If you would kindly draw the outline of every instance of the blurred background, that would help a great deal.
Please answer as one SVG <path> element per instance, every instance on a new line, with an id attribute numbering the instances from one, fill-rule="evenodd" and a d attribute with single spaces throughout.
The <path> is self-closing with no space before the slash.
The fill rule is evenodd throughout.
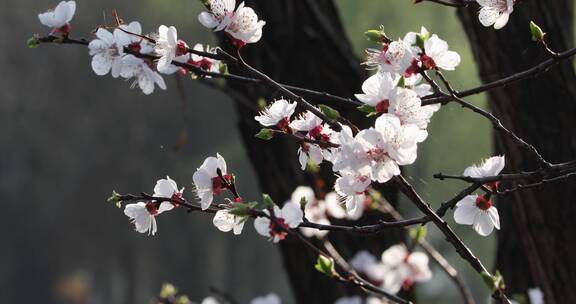
<path id="1" fill-rule="evenodd" d="M 233 104 L 225 94 L 183 78 L 185 96 L 180 96 L 175 77 L 165 77 L 169 89 L 146 96 L 123 80 L 97 76 L 92 72 L 87 49 L 81 46 L 65 45 L 43 45 L 37 49 L 27 49 L 26 40 L 35 33 L 46 34 L 50 31 L 38 22 L 37 14 L 57 4 L 56 0 L 17 1 L 3 0 L 0 4 L 0 65 L 3 70 L 0 87 L 0 193 L 3 199 L 0 226 L 0 303 L 150 303 L 163 282 L 172 282 L 195 301 L 207 296 L 211 285 L 226 290 L 242 303 L 258 295 L 276 291 L 287 304 L 293 301 L 277 248 L 255 233 L 250 222 L 239 237 L 217 231 L 206 216 L 176 212 L 158 219 L 159 232 L 154 238 L 136 233 L 122 211 L 104 202 L 113 190 L 123 193 L 151 192 L 156 180 L 168 175 L 189 191 L 193 173 L 206 157 L 219 152 L 226 158 L 229 170 L 236 173 L 244 198 L 260 198 L 254 174 L 236 130 L 236 122 Z M 435 115 L 429 127 L 430 137 L 420 146 L 419 161 L 407 168 L 407 176 L 424 198 L 436 206 L 461 190 L 464 184 L 456 182 L 438 182 L 432 179 L 433 172 L 460 173 L 465 167 L 491 155 L 490 126 L 478 117 L 450 104 Z M 414 6 L 410 1 L 357 1 L 337 0 L 344 25 L 359 57 L 369 45 L 362 33 L 383 23 L 390 38 L 403 37 L 407 31 L 418 31 L 421 24 L 448 41 L 453 49 L 462 55 L 462 65 L 448 76 L 456 88 L 466 88 L 479 83 L 467 41 L 453 9 L 425 3 Z M 99 25 L 109 22 L 111 9 L 117 9 L 125 21 L 140 20 L 145 32 L 152 32 L 161 24 L 177 26 L 181 38 L 192 44 L 200 42 L 214 45 L 215 39 L 196 20 L 203 7 L 195 0 L 80 1 L 72 26 L 73 36 L 91 38 L 91 31 Z M 488 302 L 488 295 L 483 284 L 468 265 L 460 263 L 454 251 L 432 227 L 429 238 L 465 277 L 479 303 Z M 440 270 L 432 267 L 436 275 L 432 281 L 417 286 L 418 297 L 426 297 L 426 303 L 460 302 L 456 289 Z M 477 236 L 469 227 L 454 226 L 474 252 L 490 267 L 493 261 L 494 239 Z M 401 204 L 404 216 L 416 214 L 407 204 Z M 485 104 L 481 96 L 469 99 L 480 105 Z"/>

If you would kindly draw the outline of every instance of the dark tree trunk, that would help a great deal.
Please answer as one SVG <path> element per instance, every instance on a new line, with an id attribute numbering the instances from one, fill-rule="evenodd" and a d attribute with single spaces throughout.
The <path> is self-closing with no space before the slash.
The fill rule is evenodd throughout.
<path id="1" fill-rule="evenodd" d="M 298 1 L 277 0 L 273 1 L 250 1 L 246 4 L 252 7 L 267 22 L 262 40 L 255 45 L 248 45 L 242 51 L 246 61 L 278 81 L 345 96 L 352 96 L 360 87 L 365 74 L 353 53 L 340 22 L 336 8 L 331 0 L 304 0 Z M 300 169 L 297 157 L 297 146 L 293 140 L 278 137 L 266 142 L 253 138 L 260 128 L 254 119 L 255 111 L 243 106 L 238 106 L 241 133 L 247 150 L 256 170 L 263 191 L 270 194 L 278 204 L 285 201 L 297 185 L 318 185 L 318 179 L 305 173 Z M 284 259 L 284 263 L 298 303 L 333 303 L 335 299 L 345 294 L 357 293 L 357 290 L 338 284 L 317 272 L 313 266 L 318 256 L 296 240 L 288 239 L 280 245 Z M 350 258 L 359 248 L 368 248 L 375 253 L 380 253 L 391 244 L 400 240 L 403 235 L 401 231 L 391 231 L 376 237 L 362 237 L 333 234 L 330 238 L 345 257 Z M 255 104 L 258 98 L 264 98 L 269 101 L 280 96 L 266 88 L 230 83 L 230 87 L 243 95 L 245 99 Z M 334 175 L 323 171 L 325 184 L 324 191 L 330 191 Z M 342 111 L 355 112 L 348 108 L 329 104 Z M 377 219 L 369 215 L 362 220 L 373 223 Z M 314 104 L 330 102 L 316 99 L 307 98 Z M 395 202 L 395 192 L 389 192 L 387 198 Z M 225 37 L 222 37 L 222 45 L 226 45 Z M 362 118 L 361 114 L 354 118 Z"/>
<path id="2" fill-rule="evenodd" d="M 532 190 L 526 190 L 498 199 L 498 206 L 501 216 L 502 229 L 498 235 L 497 268 L 503 273 L 509 293 L 521 293 L 532 287 L 539 287 L 545 292 L 545 303 L 576 303 L 576 264 L 573 259 L 576 248 L 576 205 L 574 199 L 576 192 L 574 181 L 569 181 Z M 503 124 L 528 142 L 534 145 L 548 161 L 556 163 L 576 159 L 576 137 L 574 133 L 576 125 L 576 77 L 570 61 L 564 61 L 539 77 L 489 92 L 490 107 L 494 114 L 501 119 Z M 482 79 L 486 82 L 526 69 L 547 58 L 547 54 L 530 38 L 529 23 L 532 19 L 543 28 L 552 49 L 563 51 L 573 46 L 573 1 L 563 0 L 530 1 L 525 0 L 517 5 L 508 25 L 501 31 L 482 27 L 477 19 L 477 12 L 474 8 L 462 9 L 459 15 L 470 40 Z M 506 156 L 506 170 L 515 172 L 536 167 L 534 160 L 505 137 L 495 134 L 496 152 Z"/>

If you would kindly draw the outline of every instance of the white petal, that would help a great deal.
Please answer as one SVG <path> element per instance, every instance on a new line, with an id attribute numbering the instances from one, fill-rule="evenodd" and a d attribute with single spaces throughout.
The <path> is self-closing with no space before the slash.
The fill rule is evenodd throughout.
<path id="1" fill-rule="evenodd" d="M 486 212 L 478 212 L 474 220 L 473 227 L 475 231 L 479 234 L 483 236 L 487 236 L 490 235 L 494 228 L 494 224 L 493 223 L 490 215 Z"/>
<path id="2" fill-rule="evenodd" d="M 491 207 L 486 211 L 488 214 L 493 224 L 496 229 L 500 229 L 500 226 L 499 215 L 496 207 Z"/>
<path id="3" fill-rule="evenodd" d="M 291 228 L 296 228 L 303 220 L 303 213 L 299 204 L 287 202 L 282 208 L 281 213 L 281 217 L 284 218 L 286 224 Z"/>
<path id="4" fill-rule="evenodd" d="M 464 199 L 457 203 L 456 208 L 454 212 L 454 219 L 456 223 L 466 225 L 472 225 L 477 215 L 481 210 L 476 207 L 475 203 L 477 196 L 475 195 L 468 195 Z"/>
<path id="5" fill-rule="evenodd" d="M 507 13 L 502 13 L 495 22 L 494 24 L 494 28 L 497 30 L 503 28 L 508 22 L 509 18 L 509 14 Z"/>
<path id="6" fill-rule="evenodd" d="M 198 21 L 204 26 L 208 28 L 214 28 L 219 24 L 218 20 L 214 17 L 214 15 L 208 12 L 203 12 L 198 15 Z"/>
<path id="7" fill-rule="evenodd" d="M 479 15 L 479 20 L 483 26 L 487 27 L 491 26 L 497 21 L 500 16 L 500 12 L 499 9 L 493 7 L 485 6 L 480 10 Z"/>
<path id="8" fill-rule="evenodd" d="M 270 236 L 270 231 L 269 225 L 270 227 L 270 220 L 267 218 L 263 217 L 259 217 L 254 220 L 254 227 L 258 234 L 268 237 Z"/>

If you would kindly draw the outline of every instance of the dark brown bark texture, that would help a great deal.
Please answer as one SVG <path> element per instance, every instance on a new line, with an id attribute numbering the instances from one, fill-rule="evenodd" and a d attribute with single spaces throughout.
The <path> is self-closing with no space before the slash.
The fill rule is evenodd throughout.
<path id="1" fill-rule="evenodd" d="M 246 5 L 252 7 L 266 23 L 263 38 L 255 45 L 248 45 L 242 49 L 242 53 L 247 62 L 279 82 L 300 86 L 344 96 L 352 96 L 360 87 L 365 74 L 352 50 L 341 25 L 336 7 L 331 0 L 302 0 L 296 1 L 284 0 L 247 1 Z M 279 204 L 283 203 L 298 185 L 317 185 L 317 193 L 330 191 L 334 175 L 325 169 L 317 177 L 304 173 L 300 168 L 297 157 L 297 145 L 293 139 L 277 137 L 267 142 L 254 138 L 260 127 L 254 119 L 255 111 L 239 104 L 237 112 L 239 116 L 239 126 L 245 146 L 256 171 L 262 190 L 270 195 Z M 297 303 L 331 303 L 342 295 L 358 293 L 357 289 L 337 283 L 317 272 L 313 266 L 318 256 L 295 239 L 288 238 L 280 244 L 286 270 L 293 288 Z M 374 253 L 379 253 L 392 244 L 401 240 L 403 233 L 399 230 L 390 230 L 376 236 L 359 236 L 332 233 L 330 239 L 345 258 L 349 258 L 361 248 L 366 248 Z M 259 97 L 269 101 L 283 96 L 267 88 L 230 83 L 230 88 L 242 96 L 245 100 L 255 104 Z M 304 97 L 313 104 L 325 103 L 332 106 L 347 116 L 356 111 L 348 106 L 342 107 L 317 98 Z M 360 223 L 375 223 L 381 216 L 370 214 L 362 219 Z M 396 201 L 395 192 L 389 191 L 384 193 L 390 201 Z M 222 45 L 229 45 L 225 37 L 221 35 Z M 362 119 L 362 115 L 356 113 L 354 119 Z M 318 177 L 322 177 L 325 183 L 323 188 Z M 231 71 L 238 72 L 232 65 Z"/>
<path id="2" fill-rule="evenodd" d="M 521 293 L 534 286 L 540 287 L 545 294 L 545 303 L 576 303 L 576 264 L 573 259 L 576 248 L 576 206 L 574 199 L 576 192 L 574 180 L 534 189 L 522 191 L 498 199 L 502 228 L 498 235 L 497 266 L 505 278 L 508 293 Z M 488 96 L 491 111 L 519 136 L 535 146 L 547 160 L 554 163 L 576 159 L 576 137 L 574 133 L 576 125 L 576 78 L 571 61 L 565 61 L 537 77 L 506 87 L 491 91 Z M 573 1 L 563 0 L 524 0 L 517 4 L 508 24 L 504 29 L 497 31 L 491 28 L 485 28 L 478 22 L 476 8 L 466 8 L 459 11 L 459 16 L 469 37 L 482 80 L 486 82 L 529 68 L 546 59 L 548 55 L 531 38 L 528 23 L 532 20 L 541 26 L 552 49 L 562 51 L 573 46 Z M 536 161 L 507 138 L 495 133 L 496 153 L 506 155 L 506 172 L 515 172 L 537 167 Z"/>

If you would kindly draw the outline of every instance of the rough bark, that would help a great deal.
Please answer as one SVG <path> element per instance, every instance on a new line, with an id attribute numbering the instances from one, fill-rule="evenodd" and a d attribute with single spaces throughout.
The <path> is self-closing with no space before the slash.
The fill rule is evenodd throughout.
<path id="1" fill-rule="evenodd" d="M 573 253 L 576 249 L 575 222 L 576 210 L 574 180 L 521 192 L 498 199 L 498 206 L 501 217 L 502 229 L 498 235 L 497 268 L 503 273 L 509 293 L 521 293 L 532 287 L 540 287 L 545 294 L 545 303 L 576 303 L 576 291 L 573 287 L 576 277 L 576 265 L 573 261 Z M 573 133 L 576 123 L 574 116 L 576 112 L 576 76 L 570 61 L 566 61 L 533 79 L 489 92 L 489 104 L 491 111 L 519 136 L 535 146 L 548 161 L 556 163 L 576 158 L 576 138 Z M 528 24 L 532 19 L 547 32 L 547 39 L 552 49 L 563 51 L 573 46 L 573 1 L 562 0 L 528 1 L 517 3 L 508 25 L 501 31 L 482 27 L 477 20 L 477 10 L 473 8 L 459 10 L 459 15 L 469 38 L 482 80 L 486 82 L 526 69 L 547 58 L 547 54 L 531 38 Z M 537 167 L 534 160 L 516 146 L 507 138 L 495 133 L 496 153 L 506 155 L 506 169 L 509 173 Z"/>
<path id="2" fill-rule="evenodd" d="M 248 1 L 247 5 L 251 6 L 267 22 L 263 39 L 254 46 L 246 46 L 242 51 L 246 61 L 278 81 L 289 84 L 302 86 L 344 96 L 350 96 L 358 90 L 365 75 L 352 51 L 340 22 L 337 10 L 331 0 L 277 1 Z M 251 109 L 238 105 L 239 124 L 244 143 L 258 176 L 262 190 L 271 195 L 279 204 L 287 199 L 296 186 L 305 184 L 318 185 L 318 178 L 306 174 L 300 169 L 297 158 L 297 144 L 292 140 L 279 137 L 267 142 L 253 138 L 260 128 L 254 120 L 255 112 Z M 318 256 L 294 239 L 286 239 L 280 246 L 292 286 L 298 303 L 333 303 L 335 299 L 345 294 L 351 294 L 359 291 L 337 283 L 317 272 L 313 266 Z M 349 259 L 359 248 L 368 248 L 375 253 L 379 253 L 392 243 L 401 239 L 402 231 L 393 230 L 380 236 L 370 237 L 363 237 L 335 234 L 330 237 L 344 256 Z M 282 96 L 267 89 L 231 83 L 230 88 L 235 89 L 251 102 L 255 104 L 258 98 L 264 98 L 268 101 Z M 325 183 L 324 190 L 329 192 L 334 176 L 328 172 L 320 172 Z M 376 222 L 375 215 L 367 215 L 362 222 Z M 344 112 L 353 112 L 350 108 L 329 104 Z M 307 98 L 313 104 L 328 103 L 322 100 Z M 388 192 L 388 199 L 394 201 L 395 197 L 394 192 Z M 222 37 L 222 45 L 226 45 L 226 37 Z M 361 114 L 354 118 L 362 118 Z"/>

